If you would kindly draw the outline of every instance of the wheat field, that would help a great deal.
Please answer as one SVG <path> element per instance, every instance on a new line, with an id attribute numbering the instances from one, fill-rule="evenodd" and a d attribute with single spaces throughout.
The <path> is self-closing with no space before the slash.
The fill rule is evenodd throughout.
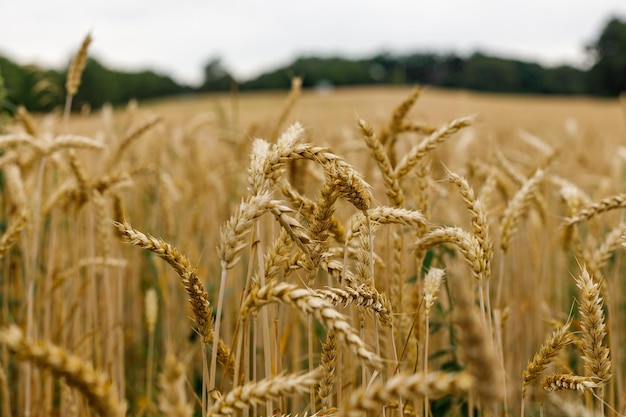
<path id="1" fill-rule="evenodd" d="M 5 416 L 211 416 L 215 415 L 422 416 L 617 416 L 626 413 L 624 307 L 626 295 L 622 293 L 626 159 L 626 107 L 617 100 L 500 96 L 404 87 L 336 90 L 329 94 L 301 90 L 296 77 L 290 93 L 236 93 L 141 103 L 79 115 L 69 113 L 89 41 L 84 43 L 69 71 L 67 108 L 57 113 L 33 115 L 21 108 L 0 134 L 2 199 L 0 251 L 0 415 Z"/>

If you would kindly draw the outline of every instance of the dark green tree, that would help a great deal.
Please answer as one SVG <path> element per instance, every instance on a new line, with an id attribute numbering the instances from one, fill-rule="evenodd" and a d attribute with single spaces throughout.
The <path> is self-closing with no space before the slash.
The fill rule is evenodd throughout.
<path id="1" fill-rule="evenodd" d="M 224 66 L 220 58 L 211 58 L 204 67 L 204 80 L 199 90 L 202 91 L 228 91 L 235 82 L 234 79 Z"/>
<path id="2" fill-rule="evenodd" d="M 626 90 L 626 22 L 614 17 L 609 20 L 597 40 L 592 44 L 588 48 L 594 63 L 589 72 L 589 82 L 593 92 L 597 94 L 617 96 L 622 92 Z"/>
<path id="3" fill-rule="evenodd" d="M 93 58 L 89 58 L 81 79 L 81 85 L 74 101 L 76 109 L 85 104 L 89 104 L 91 108 L 98 108 L 107 102 L 114 105 L 125 103 L 132 99 L 142 100 L 184 93 L 188 88 L 179 85 L 169 77 L 157 74 L 151 71 L 132 72 L 122 72 L 109 69 Z"/>
<path id="4" fill-rule="evenodd" d="M 4 85 L 4 80 L 2 76 L 2 72 L 0 70 L 0 133 L 4 133 L 5 115 L 7 106 L 6 105 L 6 91 Z"/>

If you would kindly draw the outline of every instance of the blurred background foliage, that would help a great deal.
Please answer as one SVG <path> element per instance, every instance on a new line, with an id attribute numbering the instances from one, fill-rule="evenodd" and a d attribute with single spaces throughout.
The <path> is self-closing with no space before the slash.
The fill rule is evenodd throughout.
<path id="1" fill-rule="evenodd" d="M 203 83 L 195 86 L 180 84 L 168 76 L 149 71 L 123 72 L 108 68 L 94 58 L 89 59 L 83 75 L 81 89 L 74 101 L 74 109 L 99 108 L 105 103 L 122 104 L 132 99 L 144 100 L 168 96 L 220 91 L 227 91 L 235 87 L 242 90 L 290 89 L 292 76 L 302 76 L 304 88 L 331 88 L 336 86 L 414 84 L 499 93 L 514 93 L 615 96 L 626 90 L 626 22 L 612 17 L 592 44 L 585 46 L 589 59 L 588 68 L 566 66 L 546 67 L 537 63 L 492 56 L 477 52 L 465 57 L 454 54 L 420 53 L 401 55 L 382 53 L 366 58 L 356 59 L 308 56 L 300 57 L 291 63 L 248 80 L 236 80 L 217 56 L 208 59 L 203 72 Z M 66 76 L 64 71 L 40 68 L 32 65 L 21 66 L 4 57 L 0 57 L 0 111 L 12 113 L 19 104 L 31 111 L 52 111 L 65 101 L 64 81 Z"/>

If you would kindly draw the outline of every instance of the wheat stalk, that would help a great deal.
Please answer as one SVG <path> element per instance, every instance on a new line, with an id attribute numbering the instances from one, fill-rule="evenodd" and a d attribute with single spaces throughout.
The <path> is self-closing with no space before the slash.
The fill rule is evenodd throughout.
<path id="1" fill-rule="evenodd" d="M 501 401 L 505 398 L 506 390 L 503 385 L 504 375 L 498 361 L 492 339 L 472 302 L 464 282 L 457 286 L 459 296 L 456 299 L 457 303 L 454 313 L 453 319 L 459 334 L 459 340 L 469 373 L 479 382 L 474 387 L 478 395 L 485 403 L 490 404 Z"/>
<path id="2" fill-rule="evenodd" d="M 192 268 L 188 258 L 179 252 L 175 247 L 159 238 L 147 235 L 133 228 L 126 223 L 113 222 L 122 240 L 126 242 L 153 252 L 172 266 L 181 279 L 183 286 L 187 292 L 199 333 L 201 335 L 203 344 L 208 345 L 212 344 L 214 340 L 213 317 L 207 293 L 194 268 Z M 231 372 L 234 367 L 234 358 L 228 346 L 219 338 L 217 348 L 218 360 Z"/>
<path id="3" fill-rule="evenodd" d="M 290 92 L 283 106 L 280 114 L 276 121 L 274 128 L 271 135 L 272 137 L 276 137 L 281 128 L 287 119 L 288 116 L 301 94 L 302 86 L 302 78 L 298 77 L 293 77 L 291 80 L 291 87 Z"/>

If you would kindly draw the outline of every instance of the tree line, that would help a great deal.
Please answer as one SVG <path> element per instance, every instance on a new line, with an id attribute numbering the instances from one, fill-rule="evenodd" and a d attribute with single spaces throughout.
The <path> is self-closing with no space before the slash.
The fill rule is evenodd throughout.
<path id="1" fill-rule="evenodd" d="M 288 65 L 244 81 L 235 79 L 218 59 L 211 59 L 204 67 L 204 79 L 201 85 L 191 86 L 178 83 L 170 77 L 150 71 L 132 72 L 117 71 L 106 67 L 95 59 L 90 58 L 84 71 L 80 90 L 74 101 L 76 108 L 86 105 L 96 109 L 106 103 L 121 104 L 133 99 L 143 100 L 167 96 L 229 90 L 234 87 L 242 90 L 289 89 L 291 76 L 302 76 L 304 88 L 337 86 L 418 84 L 501 93 L 518 93 L 615 96 L 626 90 L 626 22 L 612 17 L 607 23 L 596 40 L 585 48 L 591 64 L 587 70 L 570 66 L 545 67 L 537 63 L 492 56 L 477 52 L 467 57 L 454 54 L 418 53 L 400 55 L 384 53 L 361 59 L 349 59 L 342 57 L 300 57 Z M 33 66 L 21 66 L 4 57 L 0 57 L 0 105 L 11 113 L 19 104 L 32 111 L 49 111 L 61 105 L 65 99 L 65 72 Z"/>

